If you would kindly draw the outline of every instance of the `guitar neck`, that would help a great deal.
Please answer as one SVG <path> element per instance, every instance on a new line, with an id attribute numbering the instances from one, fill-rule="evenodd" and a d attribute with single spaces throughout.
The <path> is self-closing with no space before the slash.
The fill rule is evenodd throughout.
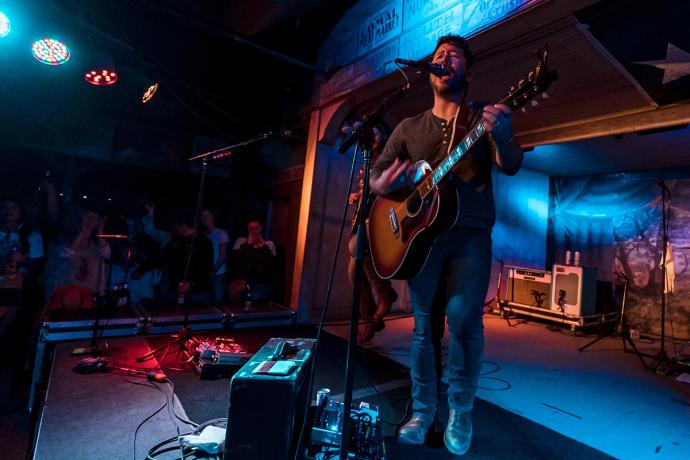
<path id="1" fill-rule="evenodd" d="M 461 141 L 451 153 L 416 187 L 422 197 L 424 197 L 439 183 L 467 152 L 481 137 L 486 132 L 483 125 L 480 121 Z"/>
<path id="2" fill-rule="evenodd" d="M 436 167 L 431 176 L 432 186 L 436 186 L 458 162 L 466 153 L 481 137 L 485 132 L 483 123 L 479 122 L 467 134 L 450 154 Z"/>
<path id="3" fill-rule="evenodd" d="M 426 180 L 421 183 L 418 188 L 423 197 L 443 179 L 466 153 L 486 132 L 481 119 L 466 135 L 455 148 L 433 171 Z M 497 102 L 497 104 L 508 104 L 513 110 L 518 107 L 509 95 Z"/>

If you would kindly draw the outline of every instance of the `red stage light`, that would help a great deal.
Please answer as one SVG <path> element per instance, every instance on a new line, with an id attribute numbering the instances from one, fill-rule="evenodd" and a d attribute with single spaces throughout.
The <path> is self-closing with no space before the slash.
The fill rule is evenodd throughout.
<path id="1" fill-rule="evenodd" d="M 93 85 L 100 86 L 104 86 L 111 85 L 117 82 L 118 78 L 117 73 L 108 69 L 101 69 L 99 70 L 91 70 L 85 74 L 85 80 L 89 83 Z"/>

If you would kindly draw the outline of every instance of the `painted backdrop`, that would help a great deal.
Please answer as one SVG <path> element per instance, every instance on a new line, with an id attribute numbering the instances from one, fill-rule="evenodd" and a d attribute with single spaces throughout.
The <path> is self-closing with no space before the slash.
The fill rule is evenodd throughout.
<path id="1" fill-rule="evenodd" d="M 552 193 L 552 212 L 550 216 L 555 262 L 562 263 L 566 250 L 582 252 L 582 265 L 598 267 L 598 280 L 611 281 L 627 278 L 628 286 L 626 305 L 626 316 L 631 326 L 657 334 L 661 331 L 662 259 L 662 187 L 659 181 L 663 179 L 671 194 L 668 210 L 668 231 L 673 253 L 667 258 L 675 272 L 674 292 L 666 296 L 666 335 L 686 339 L 690 338 L 690 275 L 688 268 L 690 253 L 690 169 L 677 169 L 672 171 L 628 173 L 574 178 L 554 178 Z"/>

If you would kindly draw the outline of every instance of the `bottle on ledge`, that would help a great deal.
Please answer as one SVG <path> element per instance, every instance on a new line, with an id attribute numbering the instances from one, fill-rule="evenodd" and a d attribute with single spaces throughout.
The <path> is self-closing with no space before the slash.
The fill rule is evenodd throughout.
<path id="1" fill-rule="evenodd" d="M 244 290 L 243 291 L 243 295 L 242 297 L 244 301 L 244 312 L 251 312 L 252 308 L 251 286 L 247 283 L 246 286 Z"/>

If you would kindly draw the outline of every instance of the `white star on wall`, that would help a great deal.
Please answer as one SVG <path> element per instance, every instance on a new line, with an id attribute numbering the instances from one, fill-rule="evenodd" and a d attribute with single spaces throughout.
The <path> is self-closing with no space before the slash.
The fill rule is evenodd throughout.
<path id="1" fill-rule="evenodd" d="M 664 70 L 662 85 L 690 74 L 690 54 L 669 42 L 668 45 L 666 58 L 662 60 L 643 61 L 633 62 L 637 64 L 650 65 Z"/>

